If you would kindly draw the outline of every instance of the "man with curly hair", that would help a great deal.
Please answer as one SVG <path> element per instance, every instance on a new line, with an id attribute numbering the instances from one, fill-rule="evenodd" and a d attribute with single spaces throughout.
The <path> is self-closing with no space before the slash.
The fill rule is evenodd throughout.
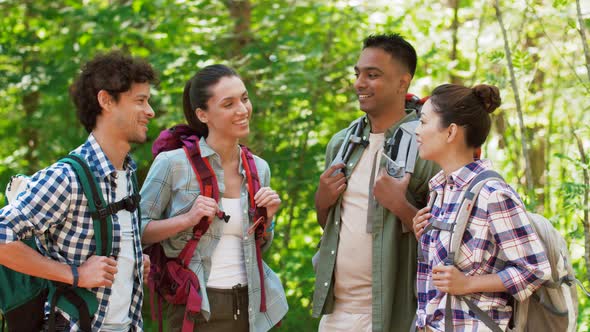
<path id="1" fill-rule="evenodd" d="M 81 185 L 71 165 L 59 161 L 33 175 L 25 190 L 12 202 L 0 211 L 0 264 L 22 273 L 89 290 L 95 295 L 98 305 L 90 323 L 92 331 L 143 331 L 141 311 L 144 268 L 145 268 L 139 236 L 139 221 L 137 211 L 121 210 L 112 215 L 112 257 L 98 256 L 94 237 L 93 220 Z M 123 201 L 135 194 L 131 179 L 137 169 L 129 154 L 131 143 L 145 143 L 148 123 L 155 114 L 149 103 L 151 85 L 156 83 L 157 76 L 152 66 L 143 60 L 115 51 L 96 57 L 85 65 L 70 90 L 79 120 L 90 134 L 86 142 L 73 151 L 86 161 L 107 204 Z M 77 331 L 83 329 L 81 321 L 58 308 L 55 321 L 57 331 Z M 35 237 L 39 253 L 19 240 Z"/>

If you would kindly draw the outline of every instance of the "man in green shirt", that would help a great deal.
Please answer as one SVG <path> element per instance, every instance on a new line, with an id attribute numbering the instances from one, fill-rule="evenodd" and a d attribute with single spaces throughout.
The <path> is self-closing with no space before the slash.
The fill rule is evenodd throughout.
<path id="1" fill-rule="evenodd" d="M 360 120 L 364 125 L 361 144 L 357 144 L 347 160 L 334 162 L 338 151 L 350 133 L 350 127 L 342 130 L 332 137 L 327 147 L 325 172 L 321 175 L 315 201 L 318 220 L 324 231 L 319 254 L 313 302 L 313 317 L 322 316 L 319 331 L 408 331 L 411 327 L 416 307 L 415 283 L 416 273 L 416 241 L 412 232 L 412 219 L 419 208 L 425 206 L 428 192 L 428 181 L 438 170 L 434 164 L 418 159 L 413 174 L 407 173 L 401 178 L 392 177 L 384 171 L 385 158 L 381 158 L 384 144 L 401 124 L 414 120 L 418 117 L 415 111 L 405 110 L 405 97 L 416 68 L 417 57 L 414 48 L 398 34 L 370 36 L 364 40 L 363 49 L 355 67 L 356 79 L 354 86 L 362 112 L 366 113 Z"/>

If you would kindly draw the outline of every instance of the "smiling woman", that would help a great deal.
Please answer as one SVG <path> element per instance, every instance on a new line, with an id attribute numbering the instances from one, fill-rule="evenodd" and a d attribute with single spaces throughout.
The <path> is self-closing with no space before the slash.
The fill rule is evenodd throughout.
<path id="1" fill-rule="evenodd" d="M 260 251 L 269 249 L 273 236 L 273 218 L 281 203 L 279 195 L 269 187 L 270 171 L 267 162 L 252 154 L 261 188 L 255 193 L 249 195 L 249 188 L 256 188 L 251 183 L 250 167 L 238 142 L 249 134 L 252 106 L 244 83 L 232 68 L 221 65 L 212 65 L 202 69 L 186 83 L 183 97 L 184 115 L 193 135 L 198 137 L 198 149 L 189 152 L 197 152 L 213 172 L 219 191 L 219 203 L 200 187 L 200 163 L 194 168 L 183 148 L 162 152 L 156 157 L 141 190 L 144 231 L 142 241 L 146 244 L 160 242 L 167 256 L 176 258 L 192 237 L 192 228 L 206 217 L 210 223 L 194 250 L 188 267 L 196 277 L 200 286 L 199 295 L 202 300 L 201 304 L 170 305 L 167 319 L 169 331 L 191 330 L 206 331 L 267 331 L 279 322 L 288 310 L 285 293 L 278 277 L 261 259 Z M 266 208 L 266 222 L 262 236 L 251 236 L 250 229 L 255 229 L 261 217 L 255 221 L 249 211 Z M 193 305 L 201 306 L 199 315 L 184 315 Z"/>

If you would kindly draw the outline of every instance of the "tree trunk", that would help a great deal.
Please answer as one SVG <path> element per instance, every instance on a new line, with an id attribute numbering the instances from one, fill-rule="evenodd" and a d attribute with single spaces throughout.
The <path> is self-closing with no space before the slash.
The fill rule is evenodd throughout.
<path id="1" fill-rule="evenodd" d="M 33 91 L 29 87 L 27 92 L 22 96 L 22 106 L 25 114 L 23 126 L 21 130 L 23 142 L 27 149 L 24 157 L 27 162 L 26 169 L 26 174 L 31 174 L 39 169 L 38 151 L 37 153 L 39 138 L 39 132 L 34 120 L 34 116 L 38 109 L 40 100 L 40 94 L 38 90 Z M 22 70 L 23 74 L 33 74 L 36 60 L 38 57 L 38 51 L 32 50 L 23 54 L 22 65 Z M 25 11 L 24 20 L 25 31 L 35 40 L 35 35 L 30 26 L 29 20 L 33 18 L 33 1 L 25 3 Z"/>
<path id="2" fill-rule="evenodd" d="M 452 46 L 450 58 L 451 62 L 459 63 L 457 51 L 459 23 L 458 14 L 460 6 L 460 0 L 450 0 L 454 12 L 453 19 L 451 26 L 452 34 Z M 457 70 L 457 65 L 456 67 L 450 71 L 450 79 L 451 83 L 460 85 L 464 84 L 462 78 L 454 74 Z"/>
<path id="3" fill-rule="evenodd" d="M 523 155 L 525 163 L 525 173 L 527 189 L 527 192 L 530 198 L 534 194 L 530 158 L 527 144 L 526 129 L 524 122 L 522 107 L 513 65 L 512 61 L 512 57 L 507 34 L 502 18 L 502 13 L 499 4 L 499 0 L 495 0 L 494 5 L 497 19 L 501 29 L 504 41 L 504 45 L 511 81 L 511 85 L 513 90 L 518 116 L 521 135 L 521 140 Z"/>
<path id="4" fill-rule="evenodd" d="M 586 279 L 590 281 L 590 229 L 589 210 L 590 182 L 588 170 L 587 168 L 583 168 L 584 187 L 583 208 L 584 208 L 582 221 L 584 226 L 585 242 L 585 253 L 584 257 L 585 259 L 587 276 Z M 584 51 L 588 78 L 590 79 L 590 52 L 588 47 L 588 43 L 586 38 L 584 20 L 583 22 L 581 11 L 580 1 L 576 0 L 577 15 L 579 26 L 579 33 L 582 40 Z M 574 130 L 572 132 L 577 143 L 582 162 L 584 165 L 588 165 L 588 159 L 584 149 L 583 141 L 581 139 Z"/>

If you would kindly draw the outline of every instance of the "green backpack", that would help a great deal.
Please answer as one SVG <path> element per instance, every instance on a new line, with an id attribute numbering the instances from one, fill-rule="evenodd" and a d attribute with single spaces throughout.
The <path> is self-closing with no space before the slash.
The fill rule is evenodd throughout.
<path id="1" fill-rule="evenodd" d="M 91 331 L 91 322 L 98 308 L 98 302 L 94 294 L 87 289 L 47 280 L 20 273 L 0 265 L 0 313 L 3 317 L 2 326 L 3 332 L 6 322 L 10 332 L 39 331 L 43 325 L 44 319 L 44 305 L 47 300 L 50 304 L 49 331 L 55 330 L 55 311 L 56 306 L 80 322 L 81 331 Z M 132 178 L 134 194 L 118 202 L 112 203 L 107 206 L 97 182 L 85 160 L 80 155 L 71 154 L 58 161 L 71 165 L 77 176 L 88 202 L 93 221 L 94 237 L 96 245 L 96 255 L 105 256 L 112 256 L 112 215 L 123 209 L 131 211 L 137 209 L 139 214 L 139 198 L 137 180 L 134 172 Z M 7 203 L 15 198 L 27 185 L 29 178 L 18 174 L 12 178 L 7 188 Z M 22 241 L 33 249 L 38 250 L 34 238 L 30 238 Z"/>

